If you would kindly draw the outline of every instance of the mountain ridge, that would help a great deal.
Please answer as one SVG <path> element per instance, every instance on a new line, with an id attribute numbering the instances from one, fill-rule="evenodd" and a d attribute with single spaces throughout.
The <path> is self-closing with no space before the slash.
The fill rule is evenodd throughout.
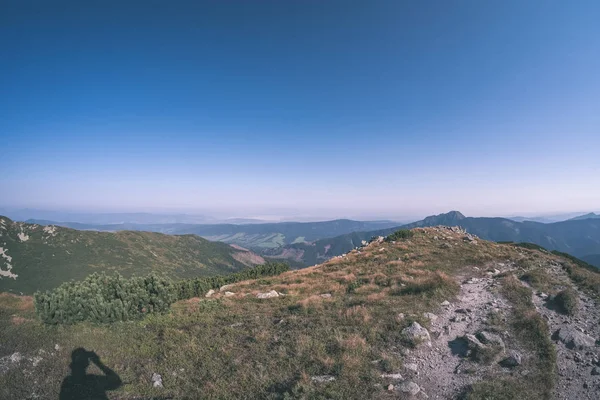
<path id="1" fill-rule="evenodd" d="M 368 241 L 374 236 L 386 236 L 396 230 L 440 225 L 459 226 L 484 239 L 499 242 L 507 241 L 514 242 L 529 242 L 534 243 L 550 250 L 556 250 L 571 254 L 577 257 L 600 253 L 600 221 L 596 219 L 569 220 L 546 224 L 532 221 L 517 222 L 506 218 L 494 217 L 466 217 L 460 212 L 453 211 L 448 213 L 430 216 L 420 221 L 391 228 L 362 232 L 356 232 L 331 238 L 318 240 L 312 243 L 299 243 L 285 246 L 279 252 L 276 250 L 268 254 L 273 257 L 290 258 L 311 265 L 322 262 L 331 257 L 340 255 L 362 245 L 363 241 Z"/>
<path id="2" fill-rule="evenodd" d="M 167 235 L 153 232 L 127 231 L 112 232 L 84 231 L 50 225 L 46 226 L 13 221 L 6 217 L 0 216 L 0 291 L 32 293 L 37 290 L 49 289 L 71 279 L 80 280 L 94 272 L 118 272 L 125 276 L 144 274 L 154 271 L 172 277 L 182 278 L 212 275 L 238 271 L 264 262 L 263 258 L 247 250 L 237 249 L 225 243 L 212 242 L 193 234 L 177 235 Z"/>
<path id="3" fill-rule="evenodd" d="M 600 219 L 600 214 L 597 214 L 593 212 L 592 212 L 572 218 L 569 220 L 575 220 L 592 219 Z"/>

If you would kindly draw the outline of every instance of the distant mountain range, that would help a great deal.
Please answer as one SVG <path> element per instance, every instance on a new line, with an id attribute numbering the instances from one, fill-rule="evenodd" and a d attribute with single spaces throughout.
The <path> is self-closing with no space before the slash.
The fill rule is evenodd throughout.
<path id="1" fill-rule="evenodd" d="M 47 210 L 29 209 L 12 209 L 0 208 L 0 214 L 17 221 L 37 220 L 50 222 L 57 221 L 72 221 L 80 224 L 101 225 L 126 224 L 172 224 L 176 223 L 199 224 L 210 224 L 223 223 L 240 224 L 258 223 L 267 222 L 258 219 L 248 218 L 229 218 L 221 219 L 214 217 L 204 215 L 188 214 L 166 214 L 144 213 L 140 212 L 134 213 L 101 213 L 79 212 L 67 212 Z"/>
<path id="2" fill-rule="evenodd" d="M 469 232 L 486 240 L 497 241 L 528 242 L 537 244 L 551 250 L 557 250 L 587 259 L 594 265 L 600 267 L 596 254 L 600 254 L 600 220 L 592 218 L 571 220 L 548 224 L 528 221 L 518 222 L 504 218 L 478 218 L 466 217 L 459 212 L 453 211 L 448 213 L 428 217 L 423 220 L 401 226 L 371 231 L 356 232 L 331 238 L 318 240 L 312 243 L 298 243 L 285 246 L 266 253 L 274 257 L 289 258 L 312 265 L 360 246 L 362 242 L 376 236 L 386 236 L 398 229 L 406 229 L 439 225 L 460 226 L 464 228 Z"/>
<path id="3" fill-rule="evenodd" d="M 35 223 L 43 225 L 58 225 L 83 230 L 117 231 L 124 230 L 134 230 L 158 232 L 170 234 L 195 234 L 210 240 L 234 244 L 258 251 L 279 248 L 288 244 L 311 242 L 323 238 L 332 237 L 357 231 L 367 231 L 398 226 L 398 222 L 388 221 L 358 221 L 342 219 L 333 221 L 313 222 L 292 222 L 249 224 L 141 224 L 130 223 L 101 225 L 97 224 L 85 224 L 74 222 L 60 222 L 44 220 L 28 220 L 27 223 Z"/>
<path id="4" fill-rule="evenodd" d="M 527 221 L 545 223 L 552 223 L 564 221 L 574 219 L 578 219 L 597 218 L 597 215 L 593 213 L 584 214 L 580 213 L 568 213 L 562 214 L 539 216 L 529 217 L 518 216 L 506 218 L 518 222 L 523 222 Z"/>
<path id="5" fill-rule="evenodd" d="M 587 260 L 592 264 L 600 267 L 596 254 L 600 254 L 600 220 L 597 214 L 591 213 L 578 216 L 569 220 L 551 223 L 528 221 L 519 222 L 508 218 L 466 217 L 457 210 L 447 213 L 428 217 L 420 221 L 402 225 L 391 221 L 365 221 L 339 220 L 319 222 L 300 222 L 241 224 L 188 224 L 178 223 L 156 224 L 140 224 L 132 223 L 100 225 L 38 220 L 27 221 L 45 225 L 52 224 L 85 230 L 116 231 L 123 230 L 150 231 L 171 234 L 195 234 L 212 241 L 218 241 L 238 245 L 256 252 L 266 257 L 286 259 L 297 265 L 313 265 L 335 256 L 345 253 L 375 236 L 385 236 L 397 230 L 440 225 L 461 226 L 470 232 L 486 240 L 499 241 L 531 242 L 552 250 L 559 250 Z"/>
<path id="6" fill-rule="evenodd" d="M 571 220 L 575 220 L 592 219 L 600 219 L 600 214 L 596 214 L 592 212 L 592 213 L 585 214 L 577 217 L 571 218 Z"/>
<path id="7" fill-rule="evenodd" d="M 254 265 L 264 263 L 264 259 L 252 252 L 223 243 L 210 241 L 195 235 L 168 235 L 150 232 L 128 231 L 114 232 L 84 231 L 54 226 L 46 226 L 13 221 L 0 215 L 0 291 L 22 292 L 30 294 L 39 289 L 50 289 L 67 280 L 81 280 L 91 273 L 98 271 L 116 271 L 125 276 L 142 275 L 154 271 L 163 273 L 174 278 L 184 278 L 235 272 Z"/>

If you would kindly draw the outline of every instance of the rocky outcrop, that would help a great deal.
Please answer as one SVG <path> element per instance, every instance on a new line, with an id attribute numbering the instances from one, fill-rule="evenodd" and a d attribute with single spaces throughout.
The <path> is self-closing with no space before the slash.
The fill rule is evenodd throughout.
<path id="1" fill-rule="evenodd" d="M 560 341 L 564 343 L 568 348 L 573 349 L 583 349 L 591 347 L 595 345 L 596 340 L 590 336 L 577 330 L 574 326 L 561 327 L 557 332 L 556 335 Z"/>

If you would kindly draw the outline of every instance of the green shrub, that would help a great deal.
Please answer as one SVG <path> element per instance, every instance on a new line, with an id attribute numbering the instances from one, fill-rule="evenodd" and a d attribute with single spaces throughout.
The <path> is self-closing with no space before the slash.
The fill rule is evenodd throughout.
<path id="1" fill-rule="evenodd" d="M 282 263 L 267 263 L 229 275 L 204 278 L 189 279 L 173 282 L 169 279 L 153 274 L 143 277 L 124 278 L 120 275 L 92 274 L 82 281 L 65 283 L 51 291 L 35 293 L 34 298 L 36 313 L 43 322 L 49 324 L 71 324 L 83 321 L 106 323 L 136 319 L 150 313 L 165 312 L 174 301 L 205 295 L 208 290 L 218 288 L 224 285 L 244 280 L 276 275 L 289 270 L 289 265 Z"/>
<path id="2" fill-rule="evenodd" d="M 558 293 L 554 298 L 553 302 L 557 309 L 561 312 L 568 315 L 574 315 L 578 308 L 579 304 L 579 300 L 576 292 L 573 289 L 569 288 Z"/>
<path id="3" fill-rule="evenodd" d="M 177 298 L 171 281 L 155 274 L 144 277 L 137 277 L 126 279 L 119 275 L 109 276 L 105 274 L 94 273 L 81 282 L 71 282 L 65 283 L 50 292 L 43 293 L 37 292 L 34 296 L 36 312 L 42 321 L 49 324 L 70 324 L 82 321 L 103 322 L 123 321 L 137 318 L 149 313 L 166 311 Z"/>
<path id="4" fill-rule="evenodd" d="M 388 242 L 395 241 L 399 241 L 404 239 L 408 239 L 414 236 L 414 232 L 410 230 L 405 229 L 401 229 L 387 236 L 385 240 Z"/>

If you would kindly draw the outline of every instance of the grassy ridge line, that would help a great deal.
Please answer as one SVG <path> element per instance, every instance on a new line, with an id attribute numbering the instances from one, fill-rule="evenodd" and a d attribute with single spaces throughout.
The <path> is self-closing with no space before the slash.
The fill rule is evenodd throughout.
<path id="1" fill-rule="evenodd" d="M 124 278 L 120 275 L 93 274 L 82 281 L 65 283 L 52 291 L 38 292 L 34 295 L 35 310 L 40 320 L 47 324 L 72 324 L 84 321 L 106 323 L 136 319 L 148 314 L 166 311 L 176 301 L 204 295 L 209 289 L 215 289 L 227 284 L 261 277 L 277 275 L 289 270 L 289 265 L 281 263 L 268 263 L 244 271 L 228 275 L 203 278 L 188 279 L 172 282 L 169 278 L 153 274 L 143 277 Z"/>

